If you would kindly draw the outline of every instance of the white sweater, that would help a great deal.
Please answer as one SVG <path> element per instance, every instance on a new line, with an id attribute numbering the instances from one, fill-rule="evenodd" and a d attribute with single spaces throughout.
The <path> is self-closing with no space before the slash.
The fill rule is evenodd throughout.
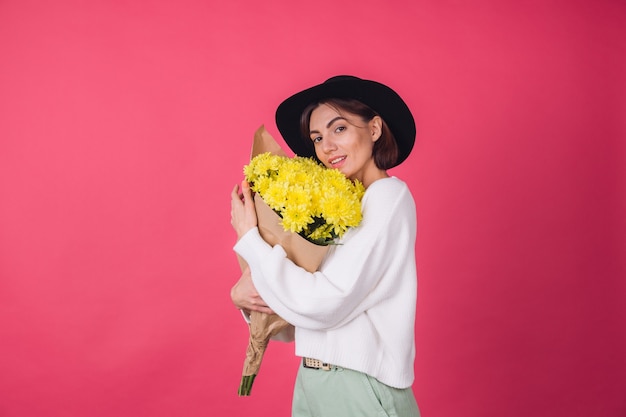
<path id="1" fill-rule="evenodd" d="M 412 386 L 414 378 L 414 359 L 415 353 L 414 328 L 417 288 L 415 257 L 416 213 L 414 201 L 406 184 L 394 177 L 377 180 L 368 187 L 362 201 L 363 219 L 360 226 L 348 231 L 339 244 L 331 247 L 318 272 L 310 273 L 291 262 L 280 245 L 271 247 L 261 237 L 256 227 L 241 237 L 233 249 L 249 263 L 254 284 L 261 297 L 276 313 L 295 326 L 296 355 L 318 359 L 324 362 L 363 372 L 392 387 L 405 388 Z"/>

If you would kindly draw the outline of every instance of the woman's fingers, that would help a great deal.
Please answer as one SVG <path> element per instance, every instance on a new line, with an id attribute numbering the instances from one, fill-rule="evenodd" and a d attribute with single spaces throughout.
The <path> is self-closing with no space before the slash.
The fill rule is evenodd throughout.
<path id="1" fill-rule="evenodd" d="M 247 311 L 256 311 L 271 314 L 275 313 L 268 306 L 260 296 L 256 290 L 252 281 L 249 268 L 246 268 L 243 272 L 238 282 L 231 288 L 231 298 L 234 305 L 238 308 Z"/>
<path id="2" fill-rule="evenodd" d="M 231 202 L 234 203 L 241 203 L 242 201 L 242 197 L 239 193 L 239 186 L 240 185 L 236 184 L 233 189 L 231 193 Z"/>
<path id="3" fill-rule="evenodd" d="M 257 226 L 257 220 L 254 202 L 249 184 L 245 181 L 242 181 L 241 185 L 235 185 L 231 193 L 231 223 L 238 236 L 241 237 L 251 229 Z M 238 193 L 241 189 L 241 194 Z"/>
<path id="4" fill-rule="evenodd" d="M 242 193 L 243 197 L 245 203 L 252 202 L 252 195 L 249 184 L 248 182 L 244 180 L 241 184 Z"/>

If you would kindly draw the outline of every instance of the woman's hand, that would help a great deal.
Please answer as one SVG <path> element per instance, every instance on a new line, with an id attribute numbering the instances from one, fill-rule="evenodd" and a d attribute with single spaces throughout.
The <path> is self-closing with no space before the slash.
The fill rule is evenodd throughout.
<path id="1" fill-rule="evenodd" d="M 235 306 L 240 309 L 249 314 L 252 311 L 256 311 L 268 314 L 274 314 L 274 313 L 263 300 L 258 293 L 255 288 L 251 278 L 250 268 L 245 268 L 238 282 L 231 288 L 231 298 Z"/>
<path id="2" fill-rule="evenodd" d="M 242 181 L 241 186 L 242 193 L 239 195 L 239 185 L 235 186 L 231 194 L 231 223 L 237 235 L 238 239 L 251 229 L 257 226 L 257 219 L 254 202 L 249 185 L 246 181 Z"/>

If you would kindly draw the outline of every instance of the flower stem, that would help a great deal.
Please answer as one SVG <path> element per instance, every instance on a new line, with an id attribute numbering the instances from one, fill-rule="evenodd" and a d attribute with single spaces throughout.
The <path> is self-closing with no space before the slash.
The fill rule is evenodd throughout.
<path id="1" fill-rule="evenodd" d="M 242 377 L 241 382 L 239 387 L 238 394 L 240 396 L 249 396 L 250 394 L 253 383 L 256 376 L 256 374 L 251 375 L 243 376 Z"/>

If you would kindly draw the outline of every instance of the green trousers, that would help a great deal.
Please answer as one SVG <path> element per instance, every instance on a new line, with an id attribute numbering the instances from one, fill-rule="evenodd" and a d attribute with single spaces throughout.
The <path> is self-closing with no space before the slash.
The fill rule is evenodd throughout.
<path id="1" fill-rule="evenodd" d="M 296 381 L 292 409 L 292 417 L 419 417 L 420 413 L 411 388 L 401 389 L 392 388 L 363 373 L 343 368 L 335 368 L 329 371 L 318 369 L 305 368 L 301 364 Z"/>

